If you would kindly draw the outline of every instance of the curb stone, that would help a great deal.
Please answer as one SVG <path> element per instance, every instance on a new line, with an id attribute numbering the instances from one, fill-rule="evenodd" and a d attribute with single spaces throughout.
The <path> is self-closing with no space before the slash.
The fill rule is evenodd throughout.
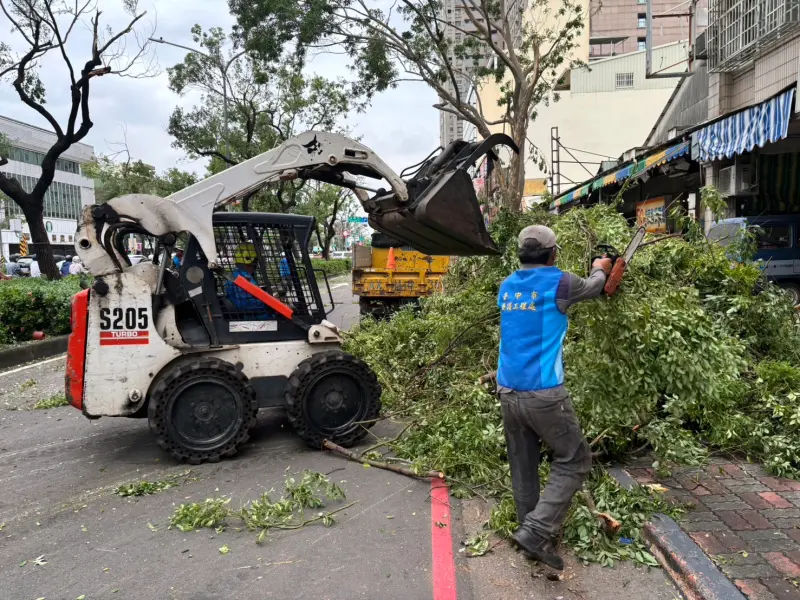
<path id="1" fill-rule="evenodd" d="M 68 344 L 68 335 L 46 338 L 45 340 L 28 342 L 0 350 L 0 370 L 6 369 L 34 361 L 49 358 L 66 352 Z"/>
<path id="2" fill-rule="evenodd" d="M 643 536 L 653 554 L 685 597 L 689 600 L 747 600 L 739 590 L 717 567 L 696 543 L 687 535 L 673 519 L 664 514 L 655 514 L 651 522 L 646 523 L 643 529 Z M 629 489 L 638 484 L 625 470 L 619 467 L 612 467 L 607 472 L 616 479 L 621 486 Z"/>

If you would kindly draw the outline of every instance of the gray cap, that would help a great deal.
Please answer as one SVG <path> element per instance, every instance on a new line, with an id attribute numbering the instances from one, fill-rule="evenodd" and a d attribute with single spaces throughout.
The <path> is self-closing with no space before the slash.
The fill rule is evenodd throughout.
<path id="1" fill-rule="evenodd" d="M 554 231 L 547 227 L 540 225 L 533 225 L 525 228 L 520 232 L 518 240 L 520 249 L 525 248 L 531 250 L 535 250 L 539 249 L 543 250 L 556 247 L 556 237 Z"/>

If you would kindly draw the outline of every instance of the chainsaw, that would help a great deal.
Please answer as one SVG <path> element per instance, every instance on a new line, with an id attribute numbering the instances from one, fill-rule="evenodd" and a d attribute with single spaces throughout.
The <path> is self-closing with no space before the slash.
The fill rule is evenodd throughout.
<path id="1" fill-rule="evenodd" d="M 616 292 L 623 277 L 628 265 L 644 239 L 646 232 L 645 227 L 641 227 L 636 232 L 622 255 L 612 246 L 607 244 L 600 244 L 596 246 L 597 256 L 593 257 L 592 262 L 598 258 L 610 258 L 612 262 L 612 268 L 604 287 L 605 294 L 612 297 Z"/>

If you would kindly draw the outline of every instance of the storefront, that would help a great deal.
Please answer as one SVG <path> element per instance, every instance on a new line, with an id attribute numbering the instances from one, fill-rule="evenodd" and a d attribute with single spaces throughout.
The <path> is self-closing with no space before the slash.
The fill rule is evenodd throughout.
<path id="1" fill-rule="evenodd" d="M 75 254 L 74 244 L 77 227 L 77 221 L 68 219 L 45 219 L 45 226 L 54 254 L 64 256 Z M 35 254 L 35 246 L 30 240 L 30 231 L 28 224 L 19 219 L 10 219 L 8 227 L 0 231 L 0 241 L 2 245 L 2 254 L 7 261 L 10 255 L 20 253 L 23 234 L 27 236 L 29 246 L 28 254 Z"/>

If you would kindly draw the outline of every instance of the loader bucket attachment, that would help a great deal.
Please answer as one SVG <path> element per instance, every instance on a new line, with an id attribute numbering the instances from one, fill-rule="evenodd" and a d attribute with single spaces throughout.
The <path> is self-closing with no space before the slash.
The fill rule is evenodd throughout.
<path id="1" fill-rule="evenodd" d="M 499 254 L 498 250 L 487 230 L 484 217 L 481 212 L 472 180 L 466 171 L 456 170 L 445 174 L 418 198 L 405 207 L 369 217 L 370 226 L 399 240 L 425 254 L 459 256 Z"/>
<path id="2" fill-rule="evenodd" d="M 430 255 L 468 256 L 475 255 L 498 255 L 500 251 L 488 233 L 486 221 L 479 205 L 473 181 L 468 170 L 476 164 L 477 160 L 487 154 L 490 169 L 497 157 L 492 149 L 499 144 L 506 145 L 516 152 L 517 148 L 512 139 L 503 134 L 495 134 L 480 142 L 456 141 L 437 156 L 425 162 L 407 182 L 408 202 L 401 202 L 391 193 L 374 199 L 367 208 L 370 227 L 389 235 L 423 253 Z"/>

